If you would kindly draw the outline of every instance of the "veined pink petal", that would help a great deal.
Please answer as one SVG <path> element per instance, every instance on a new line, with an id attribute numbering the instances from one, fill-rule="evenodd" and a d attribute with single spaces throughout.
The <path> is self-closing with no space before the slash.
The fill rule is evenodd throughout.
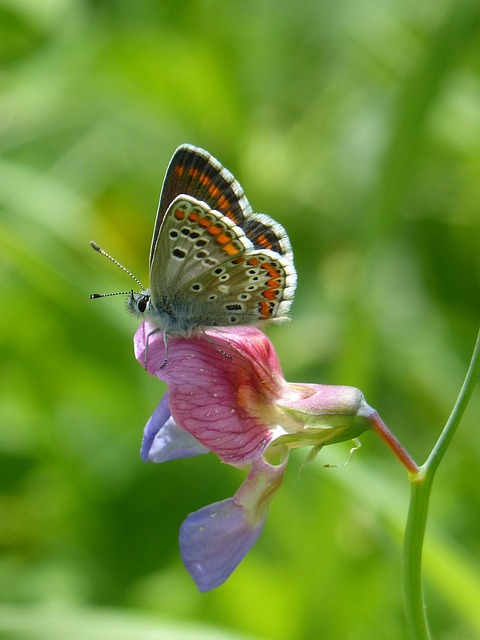
<path id="1" fill-rule="evenodd" d="M 147 370 L 169 384 L 170 410 L 177 425 L 186 430 L 200 442 L 226 462 L 235 465 L 245 465 L 260 457 L 271 439 L 276 416 L 275 400 L 280 396 L 286 384 L 281 374 L 280 366 L 272 345 L 262 332 L 253 327 L 242 327 L 226 330 L 213 330 L 189 339 L 168 336 L 167 364 L 163 368 L 165 353 L 163 333 L 151 333 L 151 327 L 145 322 L 136 333 L 135 340 L 137 359 L 143 364 L 145 356 L 145 342 L 148 335 Z"/>

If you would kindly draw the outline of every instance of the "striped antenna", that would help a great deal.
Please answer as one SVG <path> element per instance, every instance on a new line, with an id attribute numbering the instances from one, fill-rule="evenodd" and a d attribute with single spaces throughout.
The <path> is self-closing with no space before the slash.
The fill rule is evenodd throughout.
<path id="1" fill-rule="evenodd" d="M 143 291 L 145 291 L 145 288 L 139 279 L 130 271 L 114 258 L 104 250 L 94 241 L 90 241 L 90 245 L 94 250 L 107 258 L 126 273 L 128 275 L 138 284 Z M 95 293 L 90 295 L 90 299 L 94 299 L 119 295 L 125 295 L 131 293 L 131 291 L 123 291 L 121 292 L 109 293 L 101 294 Z"/>

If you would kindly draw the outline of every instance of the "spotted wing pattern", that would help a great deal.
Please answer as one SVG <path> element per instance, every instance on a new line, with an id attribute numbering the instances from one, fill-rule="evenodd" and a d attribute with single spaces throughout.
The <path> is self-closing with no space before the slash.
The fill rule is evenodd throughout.
<path id="1" fill-rule="evenodd" d="M 239 226 L 257 249 L 268 249 L 293 258 L 290 242 L 286 233 L 282 226 L 264 214 L 253 213 L 250 205 L 239 182 L 208 152 L 192 145 L 184 144 L 177 148 L 168 166 L 162 189 L 155 225 L 150 254 L 150 265 L 152 261 L 158 237 L 167 209 L 178 195 L 189 195 L 205 203 L 212 209 L 216 210 Z"/>
<path id="2" fill-rule="evenodd" d="M 285 320 L 294 297 L 296 276 L 292 260 L 269 249 L 257 249 L 245 232 L 228 217 L 211 208 L 204 202 L 185 195 L 177 197 L 166 211 L 152 259 L 151 278 L 151 297 L 153 320 L 156 313 L 163 329 L 188 336 L 195 330 L 211 326 L 247 325 L 263 320 Z"/>

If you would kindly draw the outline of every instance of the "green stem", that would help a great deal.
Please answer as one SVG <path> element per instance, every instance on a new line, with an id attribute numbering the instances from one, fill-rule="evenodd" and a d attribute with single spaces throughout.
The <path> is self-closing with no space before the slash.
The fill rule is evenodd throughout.
<path id="1" fill-rule="evenodd" d="M 461 390 L 453 410 L 448 420 L 446 425 L 426 462 L 424 466 L 433 477 L 449 446 L 460 421 L 467 406 L 480 373 L 480 329 L 479 331 L 469 367 Z"/>
<path id="2" fill-rule="evenodd" d="M 445 454 L 462 417 L 474 388 L 480 369 L 480 331 L 479 331 L 469 368 L 463 385 L 453 410 L 439 438 L 426 462 L 419 468 L 417 473 L 410 473 L 410 484 L 411 488 L 410 501 L 404 541 L 404 590 L 405 610 L 409 637 L 413 640 L 427 640 L 431 637 L 429 633 L 422 584 L 422 551 L 428 512 L 431 489 L 435 473 Z"/>
<path id="3" fill-rule="evenodd" d="M 423 593 L 422 580 L 422 551 L 428 512 L 428 504 L 433 477 L 420 471 L 416 477 L 411 477 L 411 485 L 410 501 L 404 540 L 404 552 L 403 575 L 405 613 L 409 637 L 413 640 L 428 640 L 430 636 Z"/>

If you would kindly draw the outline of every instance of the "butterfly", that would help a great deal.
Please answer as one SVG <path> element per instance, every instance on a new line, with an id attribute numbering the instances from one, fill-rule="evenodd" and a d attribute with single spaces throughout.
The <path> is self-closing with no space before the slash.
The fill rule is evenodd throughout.
<path id="1" fill-rule="evenodd" d="M 187 337 L 212 327 L 228 327 L 286 320 L 294 297 L 297 278 L 290 241 L 283 227 L 265 214 L 254 213 L 238 181 L 207 151 L 189 144 L 183 144 L 176 149 L 167 169 L 161 192 L 150 251 L 149 268 L 150 288 L 128 295 L 127 308 L 153 325 L 156 331 Z M 92 247 L 104 253 L 93 242 Z"/>

